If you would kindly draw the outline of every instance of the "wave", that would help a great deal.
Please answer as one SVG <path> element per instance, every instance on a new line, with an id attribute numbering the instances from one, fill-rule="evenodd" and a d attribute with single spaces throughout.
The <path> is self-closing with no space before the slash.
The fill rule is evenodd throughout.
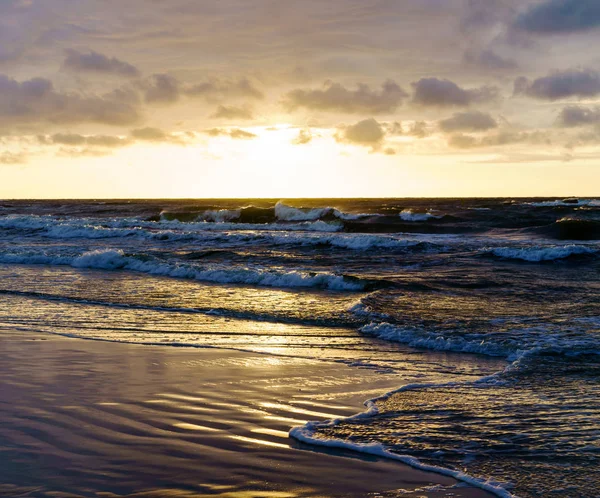
<path id="1" fill-rule="evenodd" d="M 226 209 L 199 211 L 195 209 L 179 211 L 171 211 L 163 210 L 158 217 L 152 217 L 150 221 L 169 221 L 192 222 L 198 221 L 217 222 L 260 223 L 293 222 L 350 220 L 355 220 L 369 215 L 345 213 L 333 207 L 306 208 L 289 206 L 280 201 L 273 207 L 264 207 L 248 206 L 235 209 Z"/>
<path id="2" fill-rule="evenodd" d="M 309 422 L 302 426 L 293 427 L 289 432 L 289 436 L 301 442 L 311 445 L 345 449 L 399 461 L 417 469 L 451 477 L 489 492 L 501 498 L 514 498 L 512 494 L 500 484 L 490 480 L 485 480 L 471 476 L 463 472 L 429 464 L 422 463 L 419 459 L 408 455 L 403 455 L 390 451 L 382 443 L 359 443 L 338 439 L 322 439 L 315 435 L 318 429 L 337 425 L 341 422 L 356 420 L 360 418 L 376 416 L 377 412 L 373 410 L 375 400 L 370 400 L 366 403 L 368 411 L 350 417 L 330 420 L 323 422 Z"/>
<path id="3" fill-rule="evenodd" d="M 283 221 L 301 221 L 328 220 L 336 219 L 341 220 L 354 220 L 370 215 L 360 214 L 355 214 L 345 213 L 333 207 L 328 207 L 307 209 L 303 208 L 295 208 L 284 204 L 280 201 L 275 206 L 274 211 L 277 219 Z"/>
<path id="4" fill-rule="evenodd" d="M 431 240 L 387 235 L 373 235 L 361 233 L 338 233 L 342 226 L 320 220 L 312 222 L 302 222 L 290 226 L 273 224 L 263 225 L 228 223 L 210 223 L 206 222 L 184 223 L 173 221 L 164 223 L 144 222 L 138 224 L 134 221 L 106 221 L 101 225 L 94 225 L 88 220 L 79 220 L 75 222 L 66 222 L 50 217 L 34 217 L 0 218 L 0 228 L 10 228 L 32 231 L 38 236 L 54 239 L 82 239 L 135 238 L 144 240 L 167 241 L 195 241 L 209 243 L 248 243 L 253 242 L 284 246 L 329 247 L 360 251 L 382 249 L 399 250 L 408 249 L 428 251 L 444 250 L 444 247 Z M 134 223 L 134 226 L 127 227 L 127 223 Z"/>
<path id="5" fill-rule="evenodd" d="M 292 427 L 289 432 L 289 436 L 303 443 L 319 446 L 334 448 L 340 448 L 400 461 L 414 468 L 452 477 L 456 479 L 489 492 L 501 498 L 516 498 L 503 485 L 490 479 L 486 480 L 468 475 L 464 472 L 422 462 L 416 457 L 393 452 L 381 443 L 358 443 L 353 441 L 341 439 L 325 439 L 317 436 L 317 431 L 321 429 L 334 427 L 344 422 L 354 422 L 371 419 L 380 414 L 376 403 L 399 393 L 411 390 L 436 387 L 440 388 L 455 384 L 410 384 L 393 391 L 387 393 L 382 396 L 365 401 L 366 410 L 353 416 L 327 420 L 317 422 L 311 421 L 301 426 Z M 482 382 L 484 379 L 475 382 Z"/>
<path id="6" fill-rule="evenodd" d="M 470 465 L 469 455 L 481 455 L 502 458 L 503 448 L 498 446 L 497 427 L 492 426 L 492 436 L 486 440 L 483 424 L 477 416 L 470 418 L 478 423 L 471 432 L 474 440 L 468 439 L 468 446 L 454 446 L 451 440 L 445 447 L 438 436 L 448 430 L 454 431 L 461 414 L 465 393 L 482 398 L 497 396 L 499 386 L 520 390 L 529 389 L 538 397 L 544 381 L 552 389 L 541 393 L 552 396 L 558 378 L 562 382 L 564 374 L 591 376 L 600 366 L 600 351 L 596 335 L 589 333 L 590 324 L 598 324 L 597 317 L 574 320 L 574 325 L 580 325 L 578 333 L 567 336 L 562 333 L 551 333 L 544 327 L 517 330 L 510 342 L 504 334 L 467 334 L 453 337 L 446 331 L 437 334 L 425 329 L 409 329 L 386 323 L 372 323 L 362 328 L 361 332 L 383 339 L 395 341 L 415 347 L 437 350 L 476 353 L 505 357 L 510 363 L 502 370 L 475 380 L 443 383 L 410 384 L 365 402 L 366 411 L 350 417 L 309 423 L 290 429 L 289 436 L 309 444 L 341 448 L 380 456 L 401 461 L 416 468 L 450 476 L 486 490 L 500 497 L 516 497 L 510 491 L 513 486 L 490 479 L 476 477 L 471 474 L 488 475 L 492 472 L 510 476 L 510 463 L 493 471 L 486 465 Z M 393 425 L 401 406 L 409 410 L 406 419 L 418 424 L 428 410 L 427 399 L 431 405 L 432 423 L 442 427 L 425 441 L 427 429 L 411 437 L 410 427 L 404 440 L 395 430 L 405 426 L 401 418 Z M 548 417 L 537 424 L 545 428 L 550 424 L 568 423 L 573 414 L 572 408 L 557 399 L 555 406 L 548 409 L 544 403 L 537 415 Z M 569 435 L 562 436 L 544 432 L 537 438 L 544 443 L 550 438 L 550 445 L 557 441 L 566 451 L 579 452 L 579 458 L 586 458 L 586 451 L 597 451 L 597 446 L 590 447 L 571 441 Z M 536 458 L 544 465 L 548 464 L 547 450 L 536 441 L 518 441 L 521 459 Z M 438 416 L 439 404 L 444 395 L 453 396 L 456 404 L 443 404 L 441 411 L 447 411 L 447 416 Z M 536 424 L 530 417 L 524 420 L 521 431 L 535 430 Z M 593 399 L 594 390 L 586 390 L 579 382 L 576 387 L 582 391 L 574 396 L 587 396 Z M 408 397 L 403 403 L 403 392 L 424 391 L 423 398 Z M 421 414 L 416 420 L 410 411 L 411 398 Z M 519 411 L 508 410 L 506 414 L 518 423 Z M 532 398 L 525 395 L 524 409 L 530 414 L 531 408 L 527 404 Z M 356 311 L 361 315 L 369 311 L 360 305 Z M 467 402 L 464 418 L 468 417 L 472 409 Z M 404 454 L 404 452 L 416 453 L 418 457 Z M 504 419 L 501 428 L 509 427 Z M 588 438 L 595 438 L 592 429 Z M 392 405 L 384 406 L 389 399 Z M 389 434 L 398 434 L 396 439 Z M 334 428 L 343 425 L 339 431 Z M 428 391 L 433 393 L 427 398 Z"/>
<path id="7" fill-rule="evenodd" d="M 486 248 L 482 250 L 482 254 L 487 254 L 505 259 L 520 260 L 530 262 L 538 262 L 553 261 L 570 258 L 575 256 L 592 255 L 600 254 L 600 247 L 596 247 L 579 245 L 568 245 L 566 246 L 553 246 L 513 247 L 508 247 Z"/>
<path id="8" fill-rule="evenodd" d="M 471 338 L 463 336 L 445 336 L 434 332 L 430 332 L 413 328 L 406 328 L 384 322 L 382 323 L 373 322 L 361 327 L 360 332 L 364 334 L 388 341 L 401 343 L 411 347 L 442 351 L 466 353 L 483 354 L 489 356 L 508 357 L 515 351 L 509 345 L 482 340 L 482 337 Z"/>
<path id="9" fill-rule="evenodd" d="M 132 218 L 110 219 L 102 219 L 82 218 L 71 220 L 66 220 L 51 216 L 27 215 L 8 215 L 0 218 L 0 228 L 8 230 L 19 230 L 42 231 L 54 238 L 108 238 L 141 234 L 140 229 L 147 229 L 153 231 L 167 229 L 205 231 L 225 231 L 229 230 L 250 231 L 302 231 L 335 232 L 342 229 L 342 224 L 318 220 L 313 222 L 260 224 L 244 223 L 235 223 L 223 221 L 199 221 L 185 223 L 175 219 L 158 221 L 151 221 Z M 224 214 L 223 219 L 228 218 Z"/>
<path id="10" fill-rule="evenodd" d="M 532 230 L 536 233 L 542 234 L 560 240 L 600 240 L 600 220 L 586 219 L 568 217 L 564 217 L 549 225 Z"/>
<path id="11" fill-rule="evenodd" d="M 226 222 L 238 219 L 241 214 L 241 210 L 233 210 L 221 209 L 219 210 L 208 210 L 203 213 L 202 218 L 203 221 L 214 222 L 220 223 L 221 222 Z"/>
<path id="12" fill-rule="evenodd" d="M 435 215 L 430 212 L 420 213 L 414 212 L 410 209 L 405 209 L 399 214 L 400 218 L 404 221 L 415 222 L 420 222 L 427 221 L 433 219 L 440 219 L 444 216 Z"/>
<path id="13" fill-rule="evenodd" d="M 527 205 L 534 207 L 574 207 L 583 206 L 600 207 L 600 200 L 596 199 L 586 199 L 568 198 L 563 200 L 541 201 L 524 203 Z"/>
<path id="14" fill-rule="evenodd" d="M 250 285 L 287 288 L 311 288 L 355 292 L 391 285 L 383 280 L 367 280 L 352 276 L 323 272 L 282 271 L 239 268 L 201 267 L 188 264 L 167 263 L 141 255 L 127 254 L 121 250 L 108 249 L 89 251 L 82 254 L 69 256 L 61 255 L 5 253 L 0 255 L 0 263 L 13 264 L 67 265 L 76 268 L 84 268 L 108 270 L 127 270 L 154 275 L 197 280 L 206 282 Z"/>
<path id="15" fill-rule="evenodd" d="M 494 357 L 501 357 L 513 362 L 529 356 L 549 353 L 567 355 L 593 354 L 600 355 L 597 335 L 589 332 L 590 320 L 573 320 L 572 329 L 568 335 L 562 330 L 555 330 L 548 326 L 543 326 L 518 329 L 511 333 L 454 333 L 447 331 L 438 332 L 421 328 L 411 328 L 385 322 L 374 321 L 358 329 L 363 334 L 393 342 L 397 342 L 412 347 L 438 351 L 479 354 Z"/>
<path id="16" fill-rule="evenodd" d="M 46 301 L 80 304 L 110 308 L 164 312 L 184 314 L 196 314 L 256 322 L 263 322 L 279 324 L 284 323 L 305 326 L 332 327 L 351 327 L 356 325 L 356 321 L 347 316 L 321 318 L 317 317 L 301 317 L 276 313 L 266 309 L 263 313 L 248 310 L 240 311 L 231 308 L 213 307 L 189 307 L 167 306 L 152 304 L 142 304 L 134 302 L 109 301 L 105 300 L 83 298 L 66 295 L 47 293 L 43 292 L 0 289 L 0 295 L 16 296 Z M 317 332 L 318 336 L 322 337 L 322 332 Z"/>

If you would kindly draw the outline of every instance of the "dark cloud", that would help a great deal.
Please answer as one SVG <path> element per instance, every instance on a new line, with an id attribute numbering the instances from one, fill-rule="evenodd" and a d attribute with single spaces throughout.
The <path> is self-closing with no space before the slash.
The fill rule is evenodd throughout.
<path id="1" fill-rule="evenodd" d="M 546 0 L 534 5 L 517 17 L 515 27 L 522 30 L 533 33 L 546 34 L 571 33 L 589 30 L 600 26 L 600 2 L 596 0 Z"/>
<path id="2" fill-rule="evenodd" d="M 491 50 L 485 50 L 481 51 L 468 51 L 465 53 L 464 60 L 469 64 L 490 70 L 509 70 L 518 68 L 518 63 L 513 59 L 503 57 Z"/>
<path id="3" fill-rule="evenodd" d="M 373 118 L 369 118 L 361 121 L 353 125 L 347 126 L 339 129 L 335 136 L 337 142 L 350 144 L 371 147 L 373 152 L 380 150 L 386 135 L 385 128 Z"/>
<path id="4" fill-rule="evenodd" d="M 497 127 L 497 122 L 490 114 L 479 111 L 468 111 L 466 112 L 456 113 L 451 117 L 440 121 L 439 126 L 443 131 L 448 133 L 460 131 L 466 131 L 470 132 L 481 131 L 485 131 Z"/>
<path id="5" fill-rule="evenodd" d="M 55 90 L 52 82 L 44 78 L 35 78 L 21 82 L 0 74 L 0 122 L 34 124 L 44 123 L 65 124 L 92 122 L 113 125 L 125 125 L 134 123 L 140 119 L 139 98 L 135 92 L 123 90 L 118 90 L 102 95 L 84 95 L 76 93 L 63 93 Z"/>
<path id="6" fill-rule="evenodd" d="M 213 128 L 203 131 L 207 134 L 214 137 L 221 136 L 227 136 L 233 139 L 252 139 L 257 138 L 257 135 L 253 133 L 237 128 L 230 129 L 220 128 Z"/>
<path id="7" fill-rule="evenodd" d="M 64 63 L 64 67 L 69 70 L 79 72 L 90 72 L 106 74 L 112 74 L 124 77 L 135 77 L 139 76 L 139 70 L 134 66 L 126 62 L 120 60 L 114 57 L 110 58 L 93 50 L 88 53 L 83 53 L 76 50 L 68 50 Z"/>
<path id="8" fill-rule="evenodd" d="M 339 112 L 352 114 L 357 113 L 381 114 L 393 112 L 400 106 L 404 98 L 408 96 L 406 92 L 392 80 L 388 80 L 382 86 L 381 91 L 372 90 L 368 85 L 359 84 L 355 90 L 348 89 L 339 83 L 328 82 L 323 89 L 297 89 L 288 93 L 283 102 L 290 111 L 300 108 L 305 108 L 310 110 Z"/>
<path id="9" fill-rule="evenodd" d="M 498 97 L 498 88 L 491 86 L 487 86 L 471 89 L 463 89 L 455 83 L 446 79 L 430 78 L 423 78 L 412 84 L 414 91 L 413 101 L 416 105 L 435 107 L 466 107 L 474 103 L 488 102 L 494 100 Z"/>
<path id="10" fill-rule="evenodd" d="M 215 79 L 186 87 L 184 91 L 189 97 L 201 97 L 210 100 L 216 99 L 235 98 L 264 99 L 264 95 L 248 78 L 243 78 L 236 81 L 226 81 Z"/>
<path id="11" fill-rule="evenodd" d="M 178 101 L 180 97 L 180 86 L 178 80 L 171 76 L 166 74 L 155 74 L 142 83 L 142 86 L 144 93 L 145 101 L 149 103 L 156 103 L 169 104 Z"/>
<path id="12" fill-rule="evenodd" d="M 252 120 L 254 117 L 252 111 L 247 107 L 239 107 L 231 106 L 219 105 L 215 113 L 210 116 L 211 118 L 220 119 L 233 119 Z"/>
<path id="13" fill-rule="evenodd" d="M 516 78 L 514 85 L 514 94 L 523 94 L 541 100 L 548 100 L 552 101 L 572 97 L 594 97 L 600 94 L 600 75 L 597 71 L 590 69 L 571 69 L 567 70 L 554 72 L 545 77 L 541 77 L 531 81 L 524 77 Z"/>
<path id="14" fill-rule="evenodd" d="M 567 106 L 568 107 L 563 108 L 559 115 L 558 120 L 559 125 L 566 127 L 574 127 L 600 123 L 600 107 Z"/>

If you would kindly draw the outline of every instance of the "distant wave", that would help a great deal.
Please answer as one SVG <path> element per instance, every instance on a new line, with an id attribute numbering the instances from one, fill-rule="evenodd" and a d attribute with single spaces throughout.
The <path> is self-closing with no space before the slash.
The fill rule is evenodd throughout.
<path id="1" fill-rule="evenodd" d="M 321 221 L 294 223 L 272 223 L 268 224 L 248 223 L 234 223 L 223 221 L 208 222 L 200 221 L 184 223 L 178 220 L 163 220 L 159 222 L 129 218 L 115 219 L 104 219 L 78 218 L 67 220 L 51 216 L 25 215 L 13 215 L 0 218 L 0 228 L 9 230 L 16 229 L 38 231 L 43 231 L 53 238 L 108 238 L 144 234 L 141 229 L 147 229 L 153 232 L 166 229 L 206 231 L 248 230 L 265 231 L 301 231 L 334 232 L 341 230 L 343 226 L 339 223 Z"/>
<path id="2" fill-rule="evenodd" d="M 400 237 L 392 235 L 375 235 L 360 233 L 336 233 L 342 226 L 320 220 L 287 226 L 274 224 L 262 225 L 227 223 L 209 223 L 205 222 L 185 223 L 174 221 L 165 223 L 128 221 L 129 222 L 105 220 L 102 225 L 92 224 L 92 220 L 65 221 L 51 217 L 29 216 L 0 218 L 0 228 L 26 230 L 34 231 L 38 236 L 55 239 L 91 239 L 134 238 L 159 241 L 186 241 L 235 243 L 262 242 L 278 246 L 289 245 L 313 247 L 324 246 L 343 249 L 362 251 L 381 249 L 408 249 L 428 251 L 444 250 L 444 246 L 432 240 L 412 237 Z"/>
<path id="3" fill-rule="evenodd" d="M 600 207 L 600 200 L 594 199 L 584 199 L 570 198 L 572 199 L 555 200 L 549 201 L 529 202 L 525 205 L 536 207 L 572 207 L 583 206 Z"/>
<path id="4" fill-rule="evenodd" d="M 439 219 L 444 216 L 435 215 L 430 212 L 420 213 L 414 212 L 410 209 L 405 209 L 399 214 L 400 218 L 404 221 L 415 222 L 420 222 L 427 221 L 433 219 Z"/>
<path id="5" fill-rule="evenodd" d="M 196 210 L 172 211 L 162 211 L 158 219 L 152 219 L 152 221 L 170 221 L 177 220 L 183 222 L 193 222 L 198 221 L 217 222 L 260 223 L 295 222 L 318 221 L 355 220 L 369 215 L 345 213 L 333 207 L 302 208 L 289 206 L 280 201 L 273 207 L 262 207 L 248 206 L 235 209 L 208 210 L 200 212 Z"/>
<path id="6" fill-rule="evenodd" d="M 600 253 L 600 247 L 594 247 L 579 245 L 568 245 L 566 246 L 556 246 L 512 247 L 506 247 L 488 248 L 481 251 L 485 254 L 489 254 L 500 258 L 526 261 L 529 262 L 539 262 L 559 260 L 582 255 L 595 255 Z"/>
<path id="7" fill-rule="evenodd" d="M 13 264 L 67 265 L 76 268 L 85 268 L 109 270 L 127 270 L 168 277 L 191 279 L 208 282 L 251 285 L 288 288 L 315 288 L 342 291 L 360 291 L 389 285 L 386 281 L 367 280 L 356 277 L 325 272 L 280 271 L 243 268 L 200 267 L 189 264 L 168 263 L 142 256 L 125 253 L 121 250 L 107 249 L 90 251 L 73 256 L 23 253 L 8 253 L 0 254 L 0 263 Z"/>

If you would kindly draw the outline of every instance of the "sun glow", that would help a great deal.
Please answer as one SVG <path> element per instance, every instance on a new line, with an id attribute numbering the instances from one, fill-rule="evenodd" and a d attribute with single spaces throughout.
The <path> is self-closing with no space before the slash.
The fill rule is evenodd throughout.
<path id="1" fill-rule="evenodd" d="M 285 124 L 266 127 L 221 128 L 216 136 L 197 132 L 184 141 L 174 134 L 175 143 L 136 143 L 105 155 L 75 154 L 67 156 L 59 149 L 34 155 L 28 165 L 3 165 L 0 198 L 128 198 L 341 197 L 386 197 L 453 196 L 558 195 L 567 192 L 577 195 L 593 195 L 594 184 L 588 180 L 599 175 L 592 160 L 571 165 L 569 175 L 564 176 L 564 162 L 558 161 L 530 165 L 493 163 L 494 155 L 487 154 L 475 155 L 447 154 L 440 150 L 435 137 L 427 140 L 428 148 L 417 150 L 425 142 L 399 136 L 392 144 L 396 154 L 388 155 L 369 147 L 339 143 L 331 129 L 313 128 L 309 131 Z M 542 167 L 545 175 L 544 190 L 538 185 Z"/>

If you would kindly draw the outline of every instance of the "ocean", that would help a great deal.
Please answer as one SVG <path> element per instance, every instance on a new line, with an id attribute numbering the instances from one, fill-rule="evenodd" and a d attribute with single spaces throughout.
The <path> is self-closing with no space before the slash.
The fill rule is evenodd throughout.
<path id="1" fill-rule="evenodd" d="M 0 201 L 0 327 L 99 340 L 177 346 L 216 347 L 303 358 L 317 358 L 383 374 L 406 369 L 406 351 L 430 351 L 435 361 L 423 362 L 415 355 L 409 381 L 367 402 L 366 412 L 353 417 L 293 428 L 290 435 L 304 442 L 383 455 L 481 484 L 503 496 L 538 497 L 600 497 L 600 199 L 535 199 L 387 199 Z M 440 353 L 463 354 L 465 363 L 437 361 Z M 496 358 L 494 371 L 477 365 L 476 357 Z M 441 382 L 419 382 L 434 369 Z"/>

